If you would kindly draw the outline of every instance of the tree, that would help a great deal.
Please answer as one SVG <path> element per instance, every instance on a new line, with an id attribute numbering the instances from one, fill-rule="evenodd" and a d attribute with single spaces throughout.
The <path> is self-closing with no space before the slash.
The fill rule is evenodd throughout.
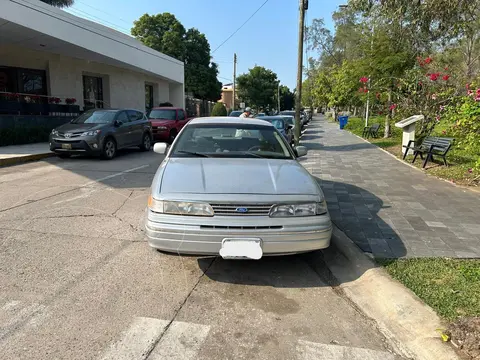
<path id="1" fill-rule="evenodd" d="M 239 98 L 245 102 L 249 106 L 257 108 L 275 108 L 276 96 L 278 83 L 277 76 L 273 71 L 260 66 L 256 66 L 251 69 L 250 68 L 248 73 L 240 75 L 237 79 L 238 94 Z"/>
<path id="2" fill-rule="evenodd" d="M 211 113 L 211 116 L 227 116 L 227 110 L 225 106 L 222 102 L 217 102 L 214 106 Z"/>
<path id="3" fill-rule="evenodd" d="M 287 87 L 289 86 L 281 85 L 280 88 L 280 109 L 278 110 L 290 110 L 294 108 L 295 98 L 294 93 Z"/>
<path id="4" fill-rule="evenodd" d="M 74 4 L 74 0 L 40 0 L 43 2 L 52 6 L 61 8 L 68 7 L 72 6 Z"/>
<path id="5" fill-rule="evenodd" d="M 185 91 L 198 98 L 216 101 L 221 98 L 221 83 L 217 80 L 218 68 L 217 64 L 211 62 L 210 46 L 204 34 L 200 33 L 197 29 L 193 28 L 186 30 L 182 24 L 177 20 L 175 16 L 169 13 L 153 15 L 145 14 L 134 22 L 134 26 L 131 31 L 132 35 L 149 47 L 184 62 L 185 66 Z"/>

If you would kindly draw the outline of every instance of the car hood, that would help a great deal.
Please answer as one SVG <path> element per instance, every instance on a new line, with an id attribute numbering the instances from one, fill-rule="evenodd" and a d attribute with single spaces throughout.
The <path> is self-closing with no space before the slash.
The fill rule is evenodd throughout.
<path id="1" fill-rule="evenodd" d="M 231 194 L 271 194 L 294 195 L 317 195 L 321 193 L 315 179 L 296 160 L 263 159 L 211 158 L 170 158 L 165 163 L 160 185 L 160 193 Z"/>
<path id="2" fill-rule="evenodd" d="M 153 126 L 172 126 L 174 123 L 175 125 L 175 120 L 161 119 L 149 119 L 149 120 Z"/>
<path id="3" fill-rule="evenodd" d="M 78 124 L 67 123 L 56 128 L 57 131 L 64 132 L 70 132 L 72 133 L 85 131 L 90 130 L 95 130 L 101 128 L 108 124 L 94 124 L 90 123 Z"/>

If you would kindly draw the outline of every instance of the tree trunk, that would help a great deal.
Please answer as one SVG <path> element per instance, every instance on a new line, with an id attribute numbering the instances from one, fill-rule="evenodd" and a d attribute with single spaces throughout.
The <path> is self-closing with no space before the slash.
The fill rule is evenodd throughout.
<path id="1" fill-rule="evenodd" d="M 353 115 L 355 118 L 357 115 L 357 108 L 355 105 Z"/>
<path id="2" fill-rule="evenodd" d="M 334 121 L 337 121 L 337 114 L 336 107 L 333 107 L 333 117 Z"/>
<path id="3" fill-rule="evenodd" d="M 392 104 L 392 90 L 390 89 L 388 93 L 388 100 L 387 105 L 389 110 L 388 111 L 385 119 L 385 123 L 384 138 L 386 138 L 390 137 L 390 120 L 392 116 L 392 110 L 390 110 L 390 108 Z"/>

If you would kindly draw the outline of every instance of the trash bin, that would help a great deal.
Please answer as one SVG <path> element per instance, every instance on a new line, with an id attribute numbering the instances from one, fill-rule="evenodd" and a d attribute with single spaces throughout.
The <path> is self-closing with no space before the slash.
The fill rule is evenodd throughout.
<path id="1" fill-rule="evenodd" d="M 340 116 L 338 117 L 340 128 L 340 129 L 344 129 L 345 125 L 346 126 L 348 122 L 348 116 Z"/>

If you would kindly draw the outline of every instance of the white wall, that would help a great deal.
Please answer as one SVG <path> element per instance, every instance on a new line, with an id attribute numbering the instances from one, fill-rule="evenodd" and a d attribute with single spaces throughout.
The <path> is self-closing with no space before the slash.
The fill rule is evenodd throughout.
<path id="1" fill-rule="evenodd" d="M 104 101 L 111 107 L 132 107 L 141 110 L 145 110 L 145 82 L 154 85 L 154 106 L 158 106 L 160 102 L 170 101 L 174 106 L 184 106 L 183 86 L 176 83 L 170 83 L 162 79 L 117 67 L 45 52 L 32 50 L 13 45 L 0 48 L 0 66 L 11 66 L 47 70 L 47 85 L 49 89 L 48 95 L 63 98 L 72 97 L 76 99 L 78 105 L 83 106 L 83 75 L 95 75 L 103 78 Z"/>

